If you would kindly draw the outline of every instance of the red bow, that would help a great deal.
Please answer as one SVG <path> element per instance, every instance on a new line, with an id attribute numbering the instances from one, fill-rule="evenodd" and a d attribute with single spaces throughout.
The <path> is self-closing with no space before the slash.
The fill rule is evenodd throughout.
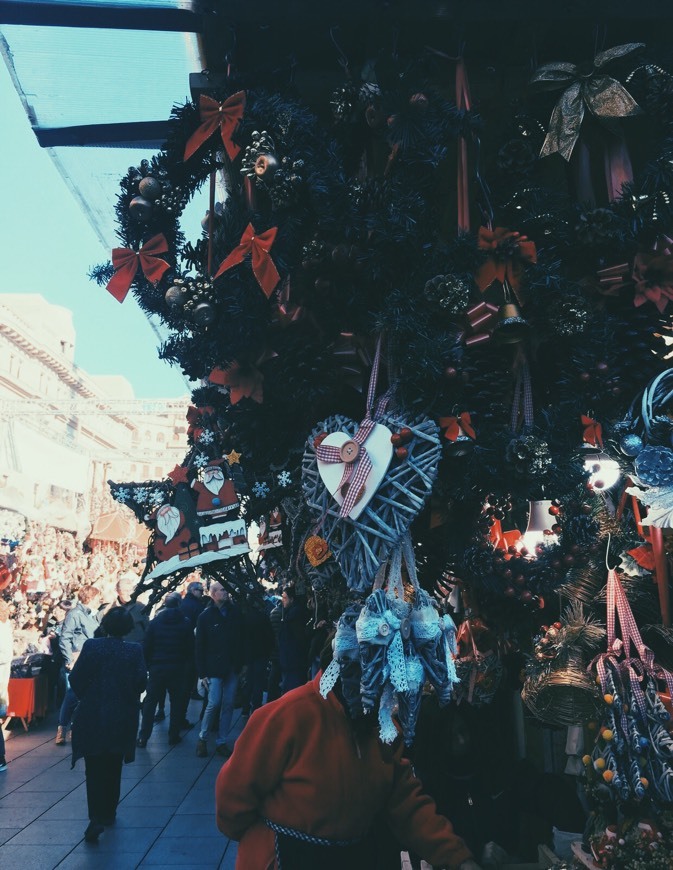
<path id="1" fill-rule="evenodd" d="M 250 398 L 259 404 L 263 402 L 263 374 L 251 363 L 242 364 L 235 360 L 226 369 L 216 368 L 209 375 L 210 382 L 215 384 L 229 387 L 229 396 L 231 404 L 235 405 L 243 398 Z"/>
<path id="2" fill-rule="evenodd" d="M 659 236 L 652 251 L 638 253 L 634 260 L 633 277 L 636 287 L 636 293 L 633 304 L 637 307 L 650 300 L 655 304 L 660 313 L 664 311 L 668 303 L 673 297 L 673 241 L 665 236 Z"/>
<path id="3" fill-rule="evenodd" d="M 535 244 L 519 233 L 502 227 L 496 227 L 493 231 L 485 227 L 480 227 L 478 235 L 478 248 L 492 252 L 490 256 L 477 272 L 475 279 L 479 288 L 483 293 L 496 279 L 503 285 L 506 279 L 514 291 L 519 290 L 521 277 L 523 270 L 523 263 L 537 263 L 537 257 Z M 503 244 L 512 239 L 516 244 L 516 257 L 504 256 L 500 249 Z"/>
<path id="4" fill-rule="evenodd" d="M 147 280 L 156 284 L 170 267 L 169 264 L 155 255 L 169 250 L 167 241 L 163 234 L 158 234 L 146 242 L 137 253 L 130 248 L 114 248 L 112 252 L 112 263 L 115 269 L 115 273 L 107 284 L 107 289 L 120 303 L 124 301 L 137 272 L 139 265 Z"/>
<path id="5" fill-rule="evenodd" d="M 586 443 L 603 448 L 602 431 L 602 424 L 592 418 L 585 415 L 581 415 L 581 422 L 584 427 L 583 436 L 583 441 Z"/>
<path id="6" fill-rule="evenodd" d="M 240 91 L 230 97 L 221 104 L 207 95 L 201 95 L 199 101 L 201 124 L 188 140 L 185 147 L 184 160 L 188 160 L 211 136 L 219 126 L 224 145 L 229 158 L 232 162 L 241 150 L 239 146 L 232 141 L 232 137 L 244 113 L 246 101 L 246 95 L 244 91 Z"/>
<path id="7" fill-rule="evenodd" d="M 476 433 L 471 423 L 471 415 L 467 412 L 463 412 L 458 416 L 452 416 L 439 418 L 439 422 L 440 428 L 445 428 L 444 436 L 447 440 L 455 442 L 461 434 L 461 433 L 476 441 Z"/>
<path id="8" fill-rule="evenodd" d="M 233 250 L 222 263 L 214 277 L 215 279 L 234 266 L 242 262 L 248 254 L 252 253 L 252 269 L 256 279 L 267 297 L 271 295 L 280 280 L 280 276 L 272 259 L 269 252 L 275 240 L 277 232 L 277 227 L 273 227 L 258 236 L 252 224 L 248 225 L 242 236 L 238 247 Z"/>

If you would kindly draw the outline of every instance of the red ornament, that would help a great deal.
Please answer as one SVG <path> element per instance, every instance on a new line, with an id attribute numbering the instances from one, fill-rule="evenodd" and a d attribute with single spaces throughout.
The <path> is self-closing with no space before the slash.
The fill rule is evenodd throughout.
<path id="1" fill-rule="evenodd" d="M 406 443 L 412 438 L 413 434 L 410 428 L 404 426 L 400 431 L 400 436 L 402 440 Z"/>
<path id="2" fill-rule="evenodd" d="M 561 513 L 560 508 L 557 506 L 552 504 L 549 508 L 548 511 L 550 515 L 557 516 Z"/>
<path id="3" fill-rule="evenodd" d="M 408 458 L 408 448 L 400 446 L 395 449 L 395 453 L 398 459 L 402 460 Z"/>
<path id="4" fill-rule="evenodd" d="M 167 476 L 173 483 L 175 486 L 179 483 L 186 483 L 188 478 L 187 477 L 188 468 L 178 465 L 176 465 L 173 470 L 168 473 Z"/>
<path id="5" fill-rule="evenodd" d="M 402 442 L 402 438 L 401 433 L 393 433 L 391 436 L 391 442 L 395 447 L 400 446 Z"/>

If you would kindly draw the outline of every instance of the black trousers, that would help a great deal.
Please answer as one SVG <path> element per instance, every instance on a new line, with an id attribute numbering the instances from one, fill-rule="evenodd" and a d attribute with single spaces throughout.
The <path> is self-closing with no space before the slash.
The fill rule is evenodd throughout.
<path id="1" fill-rule="evenodd" d="M 178 737 L 182 724 L 185 719 L 188 700 L 188 689 L 185 667 L 172 670 L 158 670 L 150 669 L 146 696 L 142 706 L 142 722 L 139 735 L 144 740 L 148 740 L 152 732 L 157 704 L 167 691 L 170 702 L 169 737 Z"/>
<path id="2" fill-rule="evenodd" d="M 85 755 L 85 769 L 89 820 L 98 822 L 113 819 L 115 815 L 120 796 L 120 787 L 123 758 L 121 754 L 104 753 L 100 755 Z"/>

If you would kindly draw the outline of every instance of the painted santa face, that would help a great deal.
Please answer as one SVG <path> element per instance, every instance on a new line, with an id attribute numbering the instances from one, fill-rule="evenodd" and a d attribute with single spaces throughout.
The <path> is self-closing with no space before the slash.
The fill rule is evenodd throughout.
<path id="1" fill-rule="evenodd" d="M 180 512 L 178 508 L 169 505 L 165 505 L 158 510 L 157 517 L 157 528 L 165 538 L 166 542 L 170 541 L 174 537 L 180 526 Z"/>
<path id="2" fill-rule="evenodd" d="M 215 494 L 218 494 L 224 483 L 224 474 L 221 468 L 217 467 L 207 467 L 203 473 L 203 482 L 206 488 L 211 492 Z"/>

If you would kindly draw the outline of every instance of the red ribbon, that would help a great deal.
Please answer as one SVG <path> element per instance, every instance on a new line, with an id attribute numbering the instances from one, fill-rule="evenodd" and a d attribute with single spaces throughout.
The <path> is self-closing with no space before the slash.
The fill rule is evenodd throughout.
<path id="1" fill-rule="evenodd" d="M 603 447 L 602 432 L 602 424 L 592 418 L 582 414 L 581 417 L 581 422 L 584 427 L 583 436 L 583 441 L 591 445 Z"/>
<path id="2" fill-rule="evenodd" d="M 243 117 L 246 101 L 246 95 L 244 91 L 240 91 L 221 103 L 206 95 L 200 95 L 199 104 L 201 124 L 188 140 L 185 147 L 184 160 L 188 160 L 211 136 L 219 126 L 223 143 L 229 159 L 233 161 L 241 150 L 239 146 L 232 141 L 232 137 L 239 123 Z"/>
<path id="3" fill-rule="evenodd" d="M 280 280 L 280 276 L 269 253 L 277 235 L 278 227 L 273 227 L 261 234 L 257 234 L 252 224 L 248 225 L 242 236 L 238 247 L 233 250 L 222 263 L 214 277 L 216 279 L 229 269 L 243 261 L 248 254 L 252 254 L 252 269 L 258 283 L 268 299 Z"/>
<path id="4" fill-rule="evenodd" d="M 536 244 L 519 233 L 503 227 L 497 227 L 492 230 L 482 226 L 479 230 L 478 237 L 478 248 L 491 252 L 487 260 L 478 270 L 475 279 L 479 289 L 483 292 L 496 280 L 503 284 L 507 280 L 515 293 L 520 287 L 524 263 L 537 263 Z M 517 257 L 502 256 L 499 251 L 503 243 L 511 239 L 516 241 Z"/>
<path id="5" fill-rule="evenodd" d="M 444 438 L 450 441 L 455 442 L 461 434 L 461 429 L 463 434 L 476 441 L 476 433 L 471 423 L 471 415 L 467 412 L 463 412 L 459 415 L 439 418 L 439 422 L 440 428 L 445 429 Z"/>
<path id="6" fill-rule="evenodd" d="M 673 240 L 665 236 L 660 236 L 657 240 L 652 251 L 638 253 L 635 258 L 632 276 L 636 286 L 634 305 L 638 307 L 650 300 L 655 304 L 660 313 L 664 311 L 669 301 L 673 299 Z"/>
<path id="7" fill-rule="evenodd" d="M 457 170 L 457 207 L 458 217 L 457 222 L 459 232 L 470 232 L 469 185 L 469 174 L 467 140 L 465 136 L 461 135 L 458 141 Z M 466 68 L 463 58 L 459 58 L 456 65 L 456 106 L 460 111 L 469 112 L 471 108 L 471 98 Z"/>
<path id="8" fill-rule="evenodd" d="M 112 263 L 115 269 L 115 273 L 107 284 L 107 289 L 120 303 L 124 301 L 138 270 L 139 265 L 147 280 L 156 284 L 170 267 L 167 262 L 155 255 L 169 250 L 167 241 L 163 234 L 158 234 L 146 242 L 137 253 L 130 248 L 113 248 L 112 253 Z"/>

